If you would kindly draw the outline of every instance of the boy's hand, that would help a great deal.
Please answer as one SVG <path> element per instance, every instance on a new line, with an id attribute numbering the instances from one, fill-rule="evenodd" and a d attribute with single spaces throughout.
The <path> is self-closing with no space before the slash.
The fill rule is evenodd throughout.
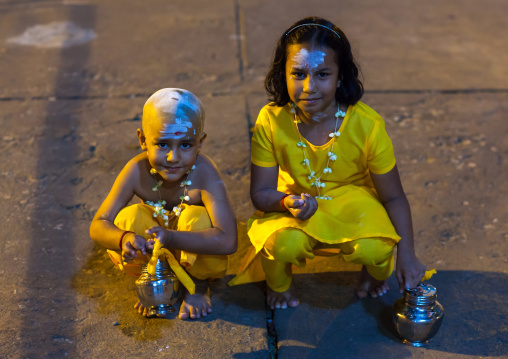
<path id="1" fill-rule="evenodd" d="M 284 205 L 295 218 L 302 220 L 306 220 L 312 217 L 317 210 L 318 206 L 316 199 L 308 194 L 302 192 L 301 196 L 293 195 L 288 196 L 284 198 Z"/>
<path id="2" fill-rule="evenodd" d="M 122 255 L 125 262 L 129 262 L 136 258 L 137 256 L 136 252 L 139 251 L 144 255 L 146 254 L 146 240 L 142 236 L 132 233 L 127 233 L 122 240 Z"/>
<path id="3" fill-rule="evenodd" d="M 149 240 L 147 243 L 147 249 L 152 250 L 155 242 L 155 240 L 157 240 L 161 243 L 163 248 L 171 248 L 170 241 L 172 237 L 171 231 L 159 226 L 149 228 L 146 232 L 147 234 L 152 235 L 155 237 L 153 240 Z"/>
<path id="4" fill-rule="evenodd" d="M 414 254 L 404 254 L 399 252 L 397 255 L 397 259 L 395 275 L 397 279 L 399 284 L 399 288 L 401 293 L 406 289 L 415 288 L 419 283 L 425 274 L 425 267 Z"/>

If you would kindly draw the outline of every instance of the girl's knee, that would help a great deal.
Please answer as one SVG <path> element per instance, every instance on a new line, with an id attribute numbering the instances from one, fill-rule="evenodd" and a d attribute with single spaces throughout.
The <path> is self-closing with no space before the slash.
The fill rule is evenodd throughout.
<path id="1" fill-rule="evenodd" d="M 341 246 L 342 255 L 346 261 L 348 261 L 359 264 L 376 266 L 390 260 L 393 254 L 393 251 L 396 243 L 393 240 L 385 238 L 363 238 L 344 244 L 343 249 Z"/>
<path id="2" fill-rule="evenodd" d="M 266 251 L 276 260 L 284 262 L 291 262 L 300 265 L 302 261 L 306 258 L 310 259 L 314 257 L 312 249 L 316 242 L 315 240 L 300 230 L 291 228 L 288 228 L 273 235 L 267 242 L 265 246 Z"/>
<path id="3" fill-rule="evenodd" d="M 366 265 L 366 268 L 369 274 L 373 277 L 378 280 L 384 280 L 388 278 L 391 274 L 393 272 L 394 266 L 394 260 L 393 256 L 390 256 L 387 260 L 379 264 L 373 265 Z"/>

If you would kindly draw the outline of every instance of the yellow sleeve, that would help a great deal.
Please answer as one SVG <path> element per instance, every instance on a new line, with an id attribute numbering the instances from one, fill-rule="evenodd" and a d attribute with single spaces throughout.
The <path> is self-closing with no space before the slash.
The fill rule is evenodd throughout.
<path id="1" fill-rule="evenodd" d="M 262 167 L 273 167 L 278 165 L 275 155 L 272 138 L 272 132 L 270 120 L 266 109 L 264 107 L 258 116 L 254 129 L 251 144 L 251 161 L 254 165 Z"/>
<path id="2" fill-rule="evenodd" d="M 369 151 L 367 159 L 367 164 L 370 172 L 377 174 L 384 174 L 390 171 L 395 166 L 396 162 L 392 142 L 385 129 L 384 123 L 382 120 L 375 123 L 373 131 L 369 139 Z"/>

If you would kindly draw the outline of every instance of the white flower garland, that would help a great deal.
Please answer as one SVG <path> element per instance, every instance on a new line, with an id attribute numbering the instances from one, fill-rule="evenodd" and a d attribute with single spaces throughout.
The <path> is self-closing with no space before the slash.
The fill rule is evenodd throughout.
<path id="1" fill-rule="evenodd" d="M 335 124 L 335 128 L 333 132 L 328 135 L 332 138 L 332 143 L 330 151 L 328 153 L 328 159 L 326 164 L 323 170 L 319 176 L 316 176 L 316 172 L 311 169 L 309 159 L 307 158 L 305 148 L 307 147 L 303 140 L 301 135 L 299 131 L 298 124 L 302 122 L 296 118 L 296 105 L 293 103 L 291 103 L 291 112 L 294 116 L 294 121 L 300 140 L 296 145 L 302 149 L 304 160 L 300 162 L 302 165 L 307 167 L 309 171 L 308 180 L 314 182 L 311 182 L 311 187 L 315 187 L 318 195 L 314 198 L 318 199 L 329 200 L 333 198 L 329 196 L 321 196 L 320 189 L 325 187 L 325 183 L 321 179 L 324 174 L 328 173 L 332 173 L 332 169 L 329 167 L 330 161 L 334 161 L 337 159 L 337 155 L 333 151 L 334 143 L 336 138 L 342 134 L 337 130 L 338 121 L 339 117 L 345 118 L 346 112 L 339 109 L 335 114 L 336 121 Z"/>
<path id="2" fill-rule="evenodd" d="M 160 188 L 164 182 L 161 180 L 157 181 L 156 176 L 157 172 L 153 167 L 150 171 L 156 181 L 156 185 L 152 189 L 152 191 L 158 191 L 159 197 L 159 202 L 145 201 L 145 204 L 153 207 L 154 211 L 153 215 L 155 218 L 160 217 L 164 222 L 164 224 L 167 228 L 169 225 L 169 215 L 172 213 L 177 216 L 180 216 L 182 209 L 182 205 L 184 201 L 189 201 L 190 199 L 188 192 L 187 186 L 189 186 L 193 183 L 188 179 L 189 174 L 195 169 L 195 165 L 193 165 L 190 170 L 186 172 L 187 176 L 187 179 L 181 182 L 179 186 L 184 188 L 184 194 L 180 198 L 181 202 L 178 206 L 174 206 L 172 212 L 169 212 L 164 208 L 167 202 L 161 199 Z"/>

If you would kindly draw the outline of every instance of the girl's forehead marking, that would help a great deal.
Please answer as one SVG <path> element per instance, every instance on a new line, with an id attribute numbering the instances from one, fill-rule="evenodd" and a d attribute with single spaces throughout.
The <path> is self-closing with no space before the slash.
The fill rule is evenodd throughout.
<path id="1" fill-rule="evenodd" d="M 310 52 L 305 48 L 301 48 L 292 58 L 296 66 L 308 68 L 313 69 L 317 68 L 320 65 L 324 63 L 325 58 L 326 54 L 322 51 L 316 50 L 311 50 Z"/>

